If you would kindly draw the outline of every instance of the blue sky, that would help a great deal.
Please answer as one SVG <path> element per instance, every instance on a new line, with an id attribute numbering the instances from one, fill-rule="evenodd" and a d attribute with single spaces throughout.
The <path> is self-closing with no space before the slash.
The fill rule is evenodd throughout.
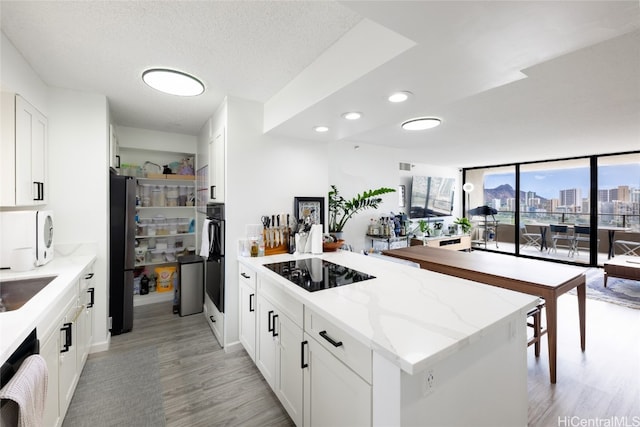
<path id="1" fill-rule="evenodd" d="M 534 191 L 537 195 L 547 198 L 558 198 L 560 189 L 581 188 L 583 197 L 588 196 L 589 186 L 589 167 L 584 168 L 558 169 L 525 172 L 521 173 L 521 191 Z M 620 185 L 627 185 L 633 188 L 640 188 L 640 164 L 626 164 L 628 165 L 600 166 L 598 180 L 600 189 L 616 188 Z M 515 174 L 494 174 L 485 176 L 485 188 L 491 189 L 503 184 L 508 184 L 515 188 Z"/>

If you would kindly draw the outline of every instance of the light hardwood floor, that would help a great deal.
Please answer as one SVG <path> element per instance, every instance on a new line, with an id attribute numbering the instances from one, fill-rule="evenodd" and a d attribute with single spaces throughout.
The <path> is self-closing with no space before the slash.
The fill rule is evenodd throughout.
<path id="1" fill-rule="evenodd" d="M 113 338 L 110 350 L 91 357 L 106 357 L 114 352 L 127 350 L 137 346 L 154 346 L 158 349 L 165 411 L 167 426 L 292 426 L 292 422 L 249 357 L 241 348 L 227 353 L 215 341 L 203 315 L 181 317 L 171 314 L 171 303 L 135 307 L 134 331 Z M 576 296 L 566 295 L 559 298 L 559 336 L 557 385 L 549 384 L 547 349 L 544 339 L 540 359 L 535 359 L 533 346 L 528 348 L 529 425 L 542 427 L 580 425 L 581 420 L 617 418 L 627 423 L 618 425 L 640 425 L 640 311 L 587 299 L 587 349 L 584 353 L 580 351 Z"/>

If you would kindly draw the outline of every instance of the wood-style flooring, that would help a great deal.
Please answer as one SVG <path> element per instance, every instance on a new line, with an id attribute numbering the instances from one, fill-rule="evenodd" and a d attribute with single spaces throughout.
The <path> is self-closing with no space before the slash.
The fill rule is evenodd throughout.
<path id="1" fill-rule="evenodd" d="M 171 302 L 135 307 L 133 332 L 113 337 L 110 350 L 90 357 L 102 357 L 137 346 L 155 346 L 159 352 L 163 402 L 168 426 L 292 426 L 292 422 L 247 354 L 240 348 L 227 352 L 220 347 L 208 327 L 203 314 L 181 317 L 171 314 Z M 559 300 L 558 384 L 550 384 L 546 341 L 544 339 L 540 358 L 536 359 L 531 345 L 528 353 L 529 426 L 606 425 L 593 423 L 598 420 L 614 419 L 624 423 L 607 425 L 640 425 L 640 311 L 587 299 L 587 350 L 583 353 L 580 348 L 576 296 L 564 295 Z"/>

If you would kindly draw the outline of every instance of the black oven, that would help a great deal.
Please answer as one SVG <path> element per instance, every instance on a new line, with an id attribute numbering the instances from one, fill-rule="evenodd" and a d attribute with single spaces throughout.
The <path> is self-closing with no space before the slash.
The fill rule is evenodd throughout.
<path id="1" fill-rule="evenodd" d="M 220 313 L 224 313 L 224 297 L 225 275 L 225 219 L 224 204 L 220 203 L 209 203 L 207 206 L 208 234 L 209 242 L 209 253 L 205 265 L 205 287 L 207 294 Z"/>

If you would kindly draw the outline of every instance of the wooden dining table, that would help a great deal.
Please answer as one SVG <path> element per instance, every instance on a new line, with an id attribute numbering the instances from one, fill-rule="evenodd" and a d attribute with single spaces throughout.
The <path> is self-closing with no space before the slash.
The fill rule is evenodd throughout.
<path id="1" fill-rule="evenodd" d="M 556 383 L 557 339 L 557 300 L 559 296 L 576 287 L 577 293 L 581 350 L 585 352 L 586 306 L 586 287 L 585 268 L 539 260 L 535 260 L 481 251 L 463 252 L 450 251 L 424 246 L 414 246 L 410 247 L 383 251 L 384 255 L 412 261 L 419 264 L 421 268 L 486 284 L 541 297 L 545 300 L 550 378 L 550 383 Z"/>

